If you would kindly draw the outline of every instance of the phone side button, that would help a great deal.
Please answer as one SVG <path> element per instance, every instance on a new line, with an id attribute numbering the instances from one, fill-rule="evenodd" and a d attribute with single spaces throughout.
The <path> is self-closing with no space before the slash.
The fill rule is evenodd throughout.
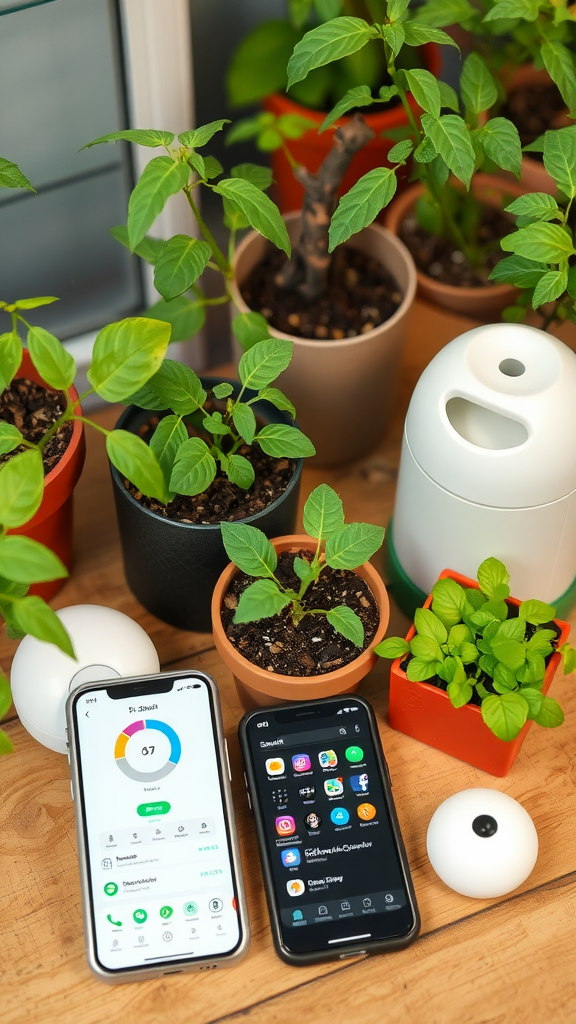
<path id="1" fill-rule="evenodd" d="M 73 786 L 72 779 L 70 781 L 70 789 L 72 801 L 76 800 L 75 799 Z"/>
<path id="2" fill-rule="evenodd" d="M 232 780 L 232 778 L 229 757 L 228 748 L 226 739 L 224 739 L 227 766 L 230 783 Z"/>
<path id="3" fill-rule="evenodd" d="M 384 763 L 387 779 L 390 787 L 391 789 L 393 785 L 388 766 L 386 759 L 384 759 Z"/>
<path id="4" fill-rule="evenodd" d="M 244 771 L 244 777 L 246 792 L 248 804 L 251 811 L 252 811 L 252 806 L 251 801 L 247 780 L 246 774 Z"/>

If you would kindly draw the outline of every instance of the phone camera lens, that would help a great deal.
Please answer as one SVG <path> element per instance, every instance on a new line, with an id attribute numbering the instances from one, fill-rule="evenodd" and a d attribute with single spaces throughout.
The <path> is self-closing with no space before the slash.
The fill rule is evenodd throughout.
<path id="1" fill-rule="evenodd" d="M 483 814 L 475 818 L 472 823 L 472 830 L 480 837 L 485 838 L 493 836 L 496 832 L 498 828 L 497 821 L 491 815 Z"/>

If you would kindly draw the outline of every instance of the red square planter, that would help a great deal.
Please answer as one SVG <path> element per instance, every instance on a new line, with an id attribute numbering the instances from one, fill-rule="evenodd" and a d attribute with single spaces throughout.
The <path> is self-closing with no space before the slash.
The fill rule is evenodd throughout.
<path id="1" fill-rule="evenodd" d="M 498 739 L 485 724 L 479 706 L 469 704 L 457 709 L 453 706 L 446 692 L 428 683 L 410 681 L 400 666 L 404 658 L 398 658 L 392 664 L 390 677 L 389 724 L 397 730 L 495 776 L 505 776 L 514 762 L 532 722 L 528 720 L 516 738 L 509 742 Z M 547 693 L 561 658 L 559 652 L 554 652 L 547 666 L 542 692 Z M 450 570 L 444 570 L 440 575 L 440 579 L 449 577 L 464 587 L 479 589 L 477 582 Z M 557 646 L 566 642 L 570 631 L 570 624 L 555 618 L 555 623 L 561 631 Z M 413 625 L 405 638 L 410 641 L 417 631 Z M 518 607 L 522 602 L 510 597 L 507 603 Z M 423 606 L 428 609 L 433 601 L 431 593 Z"/>

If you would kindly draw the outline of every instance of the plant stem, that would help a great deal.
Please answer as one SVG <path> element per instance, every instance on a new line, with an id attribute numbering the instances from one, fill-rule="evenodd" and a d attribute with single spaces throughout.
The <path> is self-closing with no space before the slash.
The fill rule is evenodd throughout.
<path id="1" fill-rule="evenodd" d="M 203 234 L 211 249 L 219 268 L 225 277 L 230 277 L 232 272 L 229 265 L 217 244 L 214 237 L 203 220 L 197 207 L 192 198 L 189 187 L 185 187 L 183 190 L 187 198 L 192 211 Z"/>

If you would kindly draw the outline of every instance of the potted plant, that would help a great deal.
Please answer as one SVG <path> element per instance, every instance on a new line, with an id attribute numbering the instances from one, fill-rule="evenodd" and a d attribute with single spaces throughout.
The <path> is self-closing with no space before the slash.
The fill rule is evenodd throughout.
<path id="1" fill-rule="evenodd" d="M 341 500 L 332 489 L 323 483 L 311 493 L 303 510 L 305 534 L 278 538 L 270 542 L 261 532 L 243 523 L 222 523 L 223 542 L 231 562 L 218 581 L 212 600 L 212 623 L 216 646 L 224 662 L 232 670 L 240 698 L 245 708 L 285 701 L 318 698 L 354 690 L 375 663 L 374 649 L 385 632 L 389 616 L 389 600 L 380 577 L 367 561 L 382 544 L 384 532 L 380 527 L 359 523 L 345 525 Z"/>
<path id="2" fill-rule="evenodd" d="M 443 571 L 422 608 L 417 610 L 406 639 L 388 638 L 375 649 L 381 656 L 395 659 L 391 668 L 389 710 L 389 720 L 392 727 L 494 775 L 503 777 L 511 768 L 532 721 L 546 727 L 560 726 L 564 716 L 557 702 L 547 694 L 561 658 L 566 674 L 576 669 L 576 652 L 567 642 L 570 626 L 555 618 L 553 607 L 537 600 L 520 601 L 510 597 L 506 567 L 495 558 L 488 558 L 479 566 L 477 582 L 450 570 Z"/>

